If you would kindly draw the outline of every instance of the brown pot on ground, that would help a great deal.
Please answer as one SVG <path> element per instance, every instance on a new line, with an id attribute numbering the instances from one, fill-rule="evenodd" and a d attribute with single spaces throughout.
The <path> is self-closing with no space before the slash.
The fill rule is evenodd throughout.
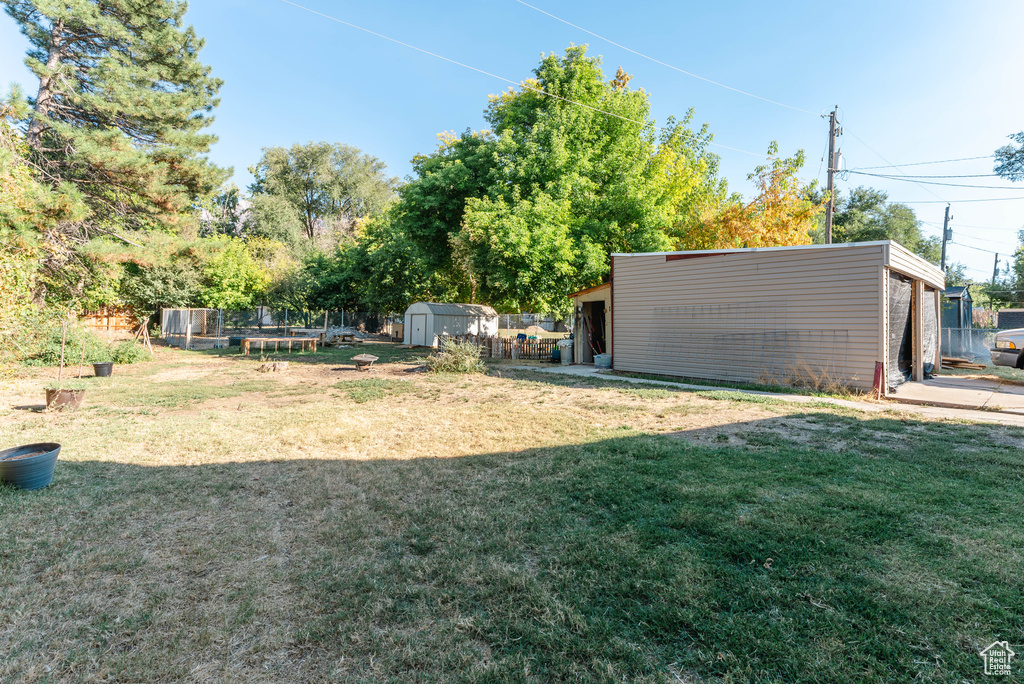
<path id="1" fill-rule="evenodd" d="M 46 406 L 48 410 L 62 410 L 75 411 L 81 404 L 86 390 L 82 389 L 46 389 Z"/>

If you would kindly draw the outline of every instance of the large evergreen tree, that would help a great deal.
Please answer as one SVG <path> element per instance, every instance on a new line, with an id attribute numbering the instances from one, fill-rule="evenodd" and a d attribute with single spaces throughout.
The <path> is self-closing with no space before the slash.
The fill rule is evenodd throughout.
<path id="1" fill-rule="evenodd" d="M 198 198 L 219 186 L 225 175 L 204 157 L 215 137 L 203 131 L 210 123 L 220 83 L 198 59 L 204 41 L 183 20 L 187 3 L 174 0 L 3 0 L 7 13 L 15 19 L 32 45 L 25 62 L 40 81 L 25 128 L 32 161 L 49 183 L 70 182 L 79 188 L 92 212 L 84 227 L 101 231 L 142 228 L 178 221 Z"/>

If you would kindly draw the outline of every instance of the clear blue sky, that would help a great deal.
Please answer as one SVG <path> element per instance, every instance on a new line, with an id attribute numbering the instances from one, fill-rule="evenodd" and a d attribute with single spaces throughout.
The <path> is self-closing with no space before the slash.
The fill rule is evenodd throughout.
<path id="1" fill-rule="evenodd" d="M 531 0 L 531 4 L 612 40 L 695 74 L 811 112 L 795 111 L 711 85 L 625 51 L 511 0 L 427 2 L 302 0 L 307 7 L 518 82 L 529 76 L 542 54 L 583 43 L 602 57 L 609 78 L 620 64 L 635 77 L 631 85 L 649 91 L 658 123 L 695 107 L 697 124 L 709 122 L 717 143 L 762 155 L 773 138 L 787 155 L 802 147 L 808 155 L 804 178 L 824 177 L 821 162 L 827 138 L 827 120 L 817 116 L 838 104 L 846 133 L 840 140 L 846 169 L 893 164 L 989 155 L 1009 134 L 1024 129 L 1024 44 L 1017 35 L 1024 20 L 1024 3 L 990 0 L 833 3 L 811 2 L 634 2 Z M 317 140 L 349 143 L 385 160 L 394 174 L 405 177 L 414 154 L 432 151 L 439 131 L 482 128 L 487 95 L 504 89 L 508 84 L 320 17 L 278 0 L 208 0 L 192 2 L 187 18 L 207 41 L 202 57 L 225 82 L 213 131 L 221 138 L 211 154 L 217 163 L 235 168 L 235 181 L 243 187 L 262 147 Z M 1024 201 L 963 203 L 965 199 L 1024 196 L 1024 182 L 1011 191 L 928 186 L 851 175 L 838 184 L 842 190 L 862 183 L 885 190 L 894 201 L 937 201 L 933 204 L 912 204 L 928 233 L 939 235 L 945 201 L 953 202 L 955 242 L 1008 255 L 1014 251 L 1017 229 L 1024 227 Z M 37 85 L 22 63 L 26 42 L 9 16 L 0 14 L 0 82 L 20 82 L 31 93 Z M 746 176 L 760 160 L 754 156 L 716 147 L 732 188 L 749 194 Z M 991 174 L 991 159 L 902 169 L 910 175 Z M 994 254 L 952 244 L 949 256 L 968 265 L 974 278 L 990 279 Z M 1013 187 L 996 177 L 948 182 Z"/>

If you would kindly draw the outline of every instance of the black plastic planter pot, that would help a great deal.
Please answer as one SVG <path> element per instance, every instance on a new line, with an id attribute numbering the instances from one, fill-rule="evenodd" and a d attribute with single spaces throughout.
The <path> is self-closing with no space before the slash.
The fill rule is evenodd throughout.
<path id="1" fill-rule="evenodd" d="M 113 363 L 110 362 L 93 363 L 94 371 L 94 375 L 97 377 L 110 377 L 112 373 Z"/>
<path id="2" fill-rule="evenodd" d="M 85 393 L 85 389 L 72 390 L 74 389 L 46 389 L 46 406 L 48 410 L 65 410 L 74 411 L 81 405 Z"/>
<path id="3" fill-rule="evenodd" d="M 37 443 L 12 448 L 0 451 L 0 481 L 7 483 L 26 490 L 34 490 L 48 486 L 51 482 L 61 445 L 56 443 Z"/>

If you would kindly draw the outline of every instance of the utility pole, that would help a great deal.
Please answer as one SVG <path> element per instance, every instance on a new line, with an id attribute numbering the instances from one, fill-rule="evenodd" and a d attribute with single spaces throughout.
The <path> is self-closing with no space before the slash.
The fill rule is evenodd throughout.
<path id="1" fill-rule="evenodd" d="M 837 136 L 842 132 L 837 126 L 837 120 L 838 104 L 833 111 L 829 116 L 830 120 L 830 126 L 828 156 L 827 179 L 827 187 L 828 201 L 826 206 L 825 229 L 825 244 L 832 244 L 832 238 L 833 216 L 835 203 L 834 198 L 834 185 L 833 176 L 836 169 L 837 171 L 835 162 L 836 158 L 835 146 Z"/>
<path id="2" fill-rule="evenodd" d="M 998 274 L 999 256 L 998 252 L 995 255 L 994 269 L 993 271 L 992 284 L 993 288 L 994 288 Z"/>
<path id="3" fill-rule="evenodd" d="M 945 210 L 941 256 L 941 270 L 945 271 L 946 267 L 946 248 L 947 242 L 951 237 L 952 232 L 949 227 L 949 223 L 952 217 L 950 213 L 950 207 L 948 203 Z"/>

